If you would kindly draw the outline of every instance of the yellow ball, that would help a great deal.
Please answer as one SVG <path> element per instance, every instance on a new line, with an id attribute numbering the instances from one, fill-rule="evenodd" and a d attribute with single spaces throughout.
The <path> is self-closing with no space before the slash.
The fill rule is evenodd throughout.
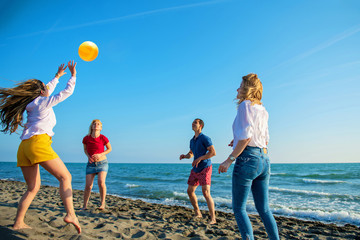
<path id="1" fill-rule="evenodd" d="M 79 46 L 78 53 L 81 59 L 82 59 L 85 61 L 91 61 L 95 60 L 98 55 L 98 48 L 96 44 L 90 41 L 85 41 Z"/>

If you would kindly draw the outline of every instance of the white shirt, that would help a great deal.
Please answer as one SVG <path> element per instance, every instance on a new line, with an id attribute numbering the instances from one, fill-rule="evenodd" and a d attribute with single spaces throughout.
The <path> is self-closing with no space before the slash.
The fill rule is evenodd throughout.
<path id="1" fill-rule="evenodd" d="M 56 124 L 56 119 L 55 114 L 52 107 L 63 101 L 67 98 L 73 93 L 75 86 L 76 81 L 76 77 L 71 77 L 68 81 L 67 85 L 64 90 L 53 96 L 46 97 L 40 96 L 35 99 L 30 103 L 26 106 L 27 116 L 27 123 L 25 124 L 23 132 L 20 138 L 23 140 L 28 139 L 35 135 L 46 134 L 50 136 L 54 136 L 53 128 Z M 59 81 L 58 78 L 55 78 L 46 85 L 48 87 L 49 95 L 51 95 Z"/>
<path id="2" fill-rule="evenodd" d="M 262 148 L 266 148 L 267 142 L 269 141 L 268 122 L 269 115 L 264 106 L 257 104 L 251 105 L 251 100 L 244 100 L 238 107 L 237 114 L 233 124 L 233 133 L 234 139 L 233 146 L 234 150 L 239 140 L 244 140 L 250 138 L 249 146 Z"/>

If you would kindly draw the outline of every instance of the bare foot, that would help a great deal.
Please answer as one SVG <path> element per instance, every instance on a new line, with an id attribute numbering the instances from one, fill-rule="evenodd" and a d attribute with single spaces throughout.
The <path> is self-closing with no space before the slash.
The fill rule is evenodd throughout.
<path id="1" fill-rule="evenodd" d="M 81 232 L 81 228 L 77 217 L 71 217 L 67 215 L 66 215 L 64 219 L 64 220 L 66 223 L 70 223 L 73 224 L 76 229 L 79 235 Z"/>
<path id="2" fill-rule="evenodd" d="M 87 207 L 82 207 L 81 209 L 82 211 L 87 210 Z"/>
<path id="3" fill-rule="evenodd" d="M 217 219 L 211 219 L 208 223 L 208 224 L 213 225 L 217 223 L 216 220 Z"/>
<path id="4" fill-rule="evenodd" d="M 14 230 L 25 229 L 33 229 L 31 227 L 24 223 L 15 224 L 17 223 L 15 223 L 13 227 Z"/>
<path id="5" fill-rule="evenodd" d="M 195 215 L 194 218 L 195 219 L 201 219 L 202 217 L 202 215 L 203 214 L 199 213 Z"/>
<path id="6" fill-rule="evenodd" d="M 105 205 L 101 205 L 98 209 L 100 210 L 104 210 L 105 209 Z"/>

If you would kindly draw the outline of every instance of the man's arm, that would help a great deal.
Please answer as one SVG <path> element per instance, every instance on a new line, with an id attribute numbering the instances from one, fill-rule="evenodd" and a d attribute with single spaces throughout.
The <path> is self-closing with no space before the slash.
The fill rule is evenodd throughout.
<path id="1" fill-rule="evenodd" d="M 191 150 L 186 154 L 187 155 L 181 154 L 179 158 L 180 160 L 185 159 L 183 158 L 189 159 L 193 157 L 193 154 Z"/>
<path id="2" fill-rule="evenodd" d="M 195 160 L 193 161 L 192 166 L 198 167 L 198 164 L 203 160 L 209 159 L 210 158 L 216 155 L 216 153 L 215 149 L 213 145 L 212 145 L 207 148 L 208 152 L 205 155 L 201 156 Z"/>

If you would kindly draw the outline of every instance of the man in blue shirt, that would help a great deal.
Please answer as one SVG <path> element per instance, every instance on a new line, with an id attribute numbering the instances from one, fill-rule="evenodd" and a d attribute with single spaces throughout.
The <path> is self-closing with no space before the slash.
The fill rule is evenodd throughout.
<path id="1" fill-rule="evenodd" d="M 184 158 L 188 159 L 194 157 L 192 165 L 193 167 L 190 174 L 188 181 L 188 188 L 187 192 L 189 196 L 191 203 L 194 208 L 195 214 L 195 218 L 203 218 L 199 208 L 197 199 L 195 191 L 199 184 L 202 186 L 202 191 L 207 203 L 209 209 L 210 219 L 210 224 L 214 224 L 216 223 L 214 202 L 210 194 L 211 179 L 212 169 L 211 159 L 210 158 L 216 155 L 215 149 L 209 137 L 201 133 L 204 126 L 204 122 L 200 119 L 195 119 L 192 124 L 192 128 L 195 133 L 194 137 L 190 141 L 190 150 L 185 156 L 184 154 L 180 155 L 180 160 L 184 159 Z"/>

